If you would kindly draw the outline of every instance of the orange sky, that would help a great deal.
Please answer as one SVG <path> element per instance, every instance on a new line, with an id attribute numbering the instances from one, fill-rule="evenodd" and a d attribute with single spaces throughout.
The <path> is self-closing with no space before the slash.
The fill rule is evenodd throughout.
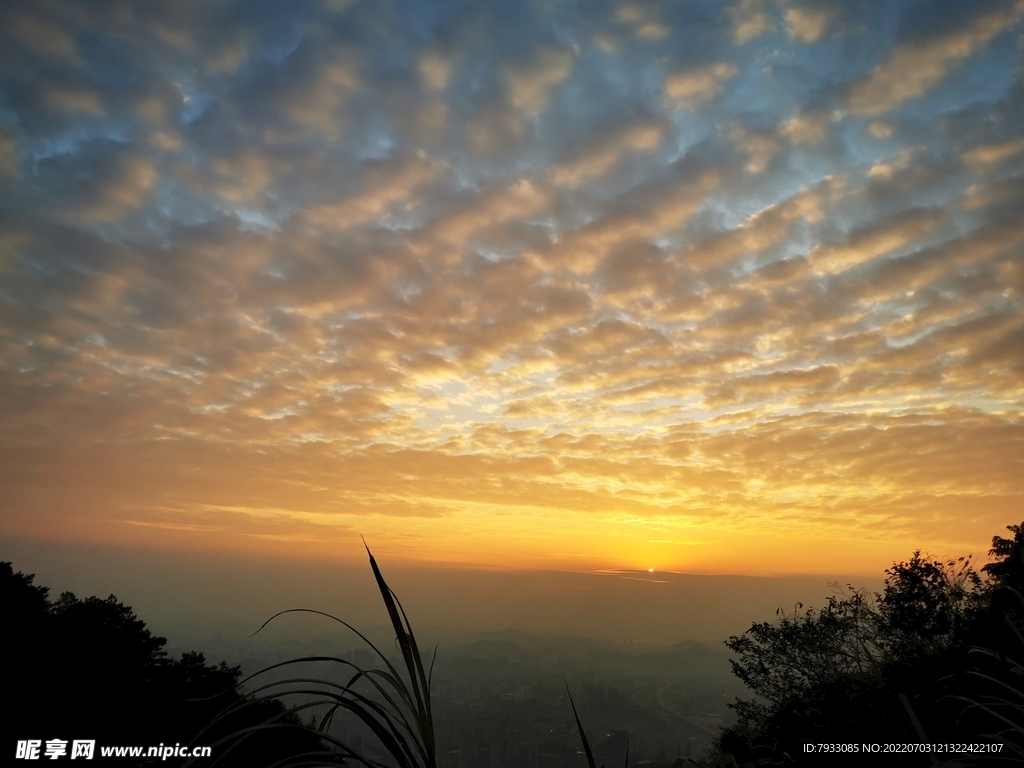
<path id="1" fill-rule="evenodd" d="M 360 532 L 387 558 L 522 569 L 651 569 L 698 573 L 878 573 L 918 547 L 939 555 L 979 554 L 1024 508 L 1024 297 L 1022 2 L 945 5 L 739 2 L 735 4 L 536 4 L 383 9 L 372 3 L 309 3 L 239 11 L 233 3 L 103 6 L 87 19 L 74 4 L 12 4 L 3 23 L 0 137 L 0 536 L 19 539 L 361 559 Z"/>

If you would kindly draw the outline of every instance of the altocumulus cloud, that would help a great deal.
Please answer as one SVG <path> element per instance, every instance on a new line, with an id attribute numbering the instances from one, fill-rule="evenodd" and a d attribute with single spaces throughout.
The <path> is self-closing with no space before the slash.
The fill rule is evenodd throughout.
<path id="1" fill-rule="evenodd" d="M 0 461 L 4 534 L 122 539 L 198 534 L 284 546 L 350 540 L 354 530 L 375 531 L 412 556 L 469 559 L 484 541 L 505 541 L 509 563 L 558 555 L 567 531 L 586 531 L 579 553 L 614 565 L 621 550 L 657 549 L 662 564 L 717 566 L 663 542 L 754 527 L 812 540 L 843 536 L 973 547 L 1021 508 L 1024 446 L 1024 170 L 1023 3 L 820 2 L 654 3 L 174 2 L 96 2 L 5 2 L 0 21 Z"/>

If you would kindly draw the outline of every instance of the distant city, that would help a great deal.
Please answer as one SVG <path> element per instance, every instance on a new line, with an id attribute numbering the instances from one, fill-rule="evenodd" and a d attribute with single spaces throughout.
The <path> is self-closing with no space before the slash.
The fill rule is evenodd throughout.
<path id="1" fill-rule="evenodd" d="M 730 672 L 725 645 L 689 641 L 671 645 L 608 642 L 581 638 L 547 638 L 514 631 L 476 634 L 461 644 L 439 649 L 431 685 L 439 768 L 558 768 L 581 765 L 583 749 L 566 692 L 567 683 L 599 766 L 623 766 L 628 745 L 630 766 L 666 767 L 681 758 L 698 758 L 707 750 L 721 726 L 734 722 L 727 704 L 745 691 Z M 360 723 L 336 718 L 332 733 L 368 756 L 387 760 L 375 737 Z M 381 667 L 380 659 L 367 648 L 349 648 L 341 657 L 364 669 Z M 316 664 L 316 676 L 339 675 L 338 666 Z M 268 661 L 251 657 L 245 664 L 250 668 Z"/>

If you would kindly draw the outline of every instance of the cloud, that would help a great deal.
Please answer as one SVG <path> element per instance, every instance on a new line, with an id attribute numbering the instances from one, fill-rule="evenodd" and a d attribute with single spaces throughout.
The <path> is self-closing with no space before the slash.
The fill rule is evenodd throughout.
<path id="1" fill-rule="evenodd" d="M 871 121 L 868 125 L 868 131 L 875 139 L 885 139 L 891 137 L 894 130 L 892 126 L 880 121 Z"/>
<path id="2" fill-rule="evenodd" d="M 222 48 L 219 52 L 208 57 L 205 64 L 207 71 L 212 74 L 222 75 L 236 72 L 249 58 L 251 54 L 251 42 L 247 40 L 238 40 Z"/>
<path id="3" fill-rule="evenodd" d="M 495 188 L 481 195 L 470 204 L 453 214 L 435 221 L 430 228 L 431 235 L 448 244 L 461 247 L 466 245 L 472 237 L 486 228 L 502 222 L 539 212 L 550 202 L 550 194 L 546 189 L 526 179 L 522 179 L 502 187 Z"/>
<path id="4" fill-rule="evenodd" d="M 893 157 L 885 160 L 877 162 L 869 169 L 868 174 L 869 179 L 886 181 L 890 179 L 899 172 L 905 170 L 911 166 L 916 152 L 919 148 L 907 148 L 902 150 Z"/>
<path id="5" fill-rule="evenodd" d="M 151 29 L 158 39 L 169 46 L 187 51 L 195 50 L 196 42 L 190 30 L 178 25 L 158 20 L 153 22 Z"/>
<path id="6" fill-rule="evenodd" d="M 655 22 L 648 22 L 638 27 L 636 31 L 637 38 L 644 40 L 662 40 L 666 38 L 670 35 L 671 31 L 669 27 L 663 24 Z"/>
<path id="7" fill-rule="evenodd" d="M 611 251 L 628 243 L 646 241 L 672 233 L 684 224 L 698 207 L 706 195 L 721 184 L 721 174 L 710 170 L 697 178 L 652 186 L 648 193 L 643 207 L 636 204 L 608 214 L 593 222 L 568 233 L 549 248 L 545 255 L 547 259 L 574 272 L 589 272 Z"/>
<path id="8" fill-rule="evenodd" d="M 143 206 L 148 200 L 159 177 L 157 169 L 153 162 L 147 158 L 135 156 L 122 159 L 104 181 L 94 187 L 91 199 L 84 201 L 74 213 L 76 217 L 101 223 L 115 222 Z"/>
<path id="9" fill-rule="evenodd" d="M 736 45 L 742 45 L 749 41 L 775 29 L 774 25 L 764 10 L 764 0 L 741 0 L 738 4 L 727 9 L 733 25 L 733 37 Z"/>
<path id="10" fill-rule="evenodd" d="M 894 109 L 910 99 L 916 98 L 938 86 L 958 63 L 973 55 L 984 45 L 1006 29 L 1014 25 L 1024 17 L 1024 3 L 1018 1 L 1005 10 L 979 16 L 966 27 L 918 41 L 905 43 L 894 48 L 885 62 L 876 66 L 872 72 L 852 85 L 846 94 L 846 106 L 853 114 L 874 117 Z"/>
<path id="11" fill-rule="evenodd" d="M 73 112 L 89 114 L 98 117 L 106 117 L 106 112 L 97 94 L 89 89 L 75 89 L 59 87 L 52 87 L 45 92 L 43 96 L 44 103 L 50 108 L 66 112 Z"/>
<path id="12" fill-rule="evenodd" d="M 361 84 L 358 56 L 351 52 L 341 51 L 328 55 L 322 63 L 318 63 L 316 72 L 287 98 L 284 111 L 290 119 L 301 126 L 314 129 L 330 138 L 338 134 L 339 111 L 348 101 Z"/>
<path id="13" fill-rule="evenodd" d="M 525 123 L 523 114 L 517 110 L 511 109 L 503 105 L 492 104 L 482 109 L 475 119 L 466 128 L 471 152 L 478 156 L 487 156 L 501 153 L 519 145 L 525 135 Z"/>
<path id="14" fill-rule="evenodd" d="M 782 395 L 791 396 L 801 391 L 811 390 L 818 393 L 828 390 L 840 381 L 841 375 L 839 368 L 835 366 L 821 366 L 816 368 L 778 371 L 752 376 L 735 378 L 725 387 L 711 387 L 712 393 L 705 398 L 705 405 L 712 408 L 724 405 Z"/>
<path id="15" fill-rule="evenodd" d="M 248 146 L 233 155 L 217 159 L 212 165 L 212 169 L 218 178 L 214 185 L 215 193 L 222 198 L 237 203 L 249 203 L 257 201 L 266 191 L 273 181 L 273 169 L 276 163 L 269 161 L 256 146 Z M 176 143 L 172 141 L 162 141 L 163 148 L 176 149 Z"/>
<path id="16" fill-rule="evenodd" d="M 818 7 L 817 8 L 802 6 L 787 9 L 785 15 L 786 30 L 790 38 L 807 44 L 816 42 L 823 34 L 831 21 L 838 13 L 833 9 Z"/>
<path id="17" fill-rule="evenodd" d="M 610 35 L 598 33 L 592 37 L 592 42 L 605 53 L 611 55 L 618 55 L 620 52 L 620 46 L 616 39 Z"/>
<path id="18" fill-rule="evenodd" d="M 18 167 L 18 162 L 17 141 L 12 137 L 0 132 L 0 174 L 17 178 L 21 176 Z"/>
<path id="19" fill-rule="evenodd" d="M 733 64 L 725 62 L 718 63 L 676 73 L 666 77 L 664 88 L 668 103 L 682 109 L 692 110 L 715 97 L 726 83 L 738 73 L 738 68 Z"/>
<path id="20" fill-rule="evenodd" d="M 815 246 L 807 255 L 814 268 L 820 272 L 842 271 L 873 260 L 880 256 L 895 252 L 919 241 L 932 232 L 942 223 L 942 217 L 931 211 L 910 211 L 887 221 L 879 222 L 855 231 L 844 241 L 836 244 Z"/>
<path id="21" fill-rule="evenodd" d="M 423 52 L 418 61 L 419 74 L 426 88 L 432 91 L 443 91 L 447 86 L 453 70 L 453 62 L 436 51 Z"/>
<path id="22" fill-rule="evenodd" d="M 736 122 L 729 127 L 727 135 L 734 143 L 739 151 L 746 155 L 748 160 L 746 167 L 747 171 L 754 174 L 762 173 L 779 150 L 779 144 L 773 136 L 751 131 Z"/>
<path id="23" fill-rule="evenodd" d="M 790 234 L 794 224 L 801 222 L 816 224 L 822 221 L 831 205 L 842 197 L 846 181 L 842 178 L 827 177 L 817 184 L 799 190 L 793 195 L 752 214 L 734 228 L 713 235 L 690 246 L 681 254 L 687 263 L 696 268 L 706 269 L 712 266 L 725 264 L 744 254 L 759 254 L 782 244 Z"/>
<path id="24" fill-rule="evenodd" d="M 16 15 L 9 29 L 11 34 L 18 39 L 44 55 L 58 59 L 62 59 L 76 65 L 82 63 L 74 38 L 65 30 L 54 24 L 24 15 Z"/>
<path id="25" fill-rule="evenodd" d="M 172 131 L 181 126 L 173 125 L 189 103 L 181 85 L 163 80 L 146 84 L 134 97 L 131 108 L 135 114 L 156 128 Z"/>
<path id="26" fill-rule="evenodd" d="M 515 107 L 521 109 L 530 114 L 543 113 L 547 107 L 552 88 L 566 79 L 571 71 L 575 56 L 572 50 L 542 50 L 527 67 L 510 68 L 506 73 L 509 90 L 510 103 Z"/>
<path id="27" fill-rule="evenodd" d="M 444 137 L 449 125 L 449 110 L 446 104 L 440 101 L 432 101 L 422 106 L 415 115 L 412 122 L 413 134 L 417 141 L 429 143 L 436 143 Z"/>
<path id="28" fill-rule="evenodd" d="M 809 113 L 800 113 L 794 115 L 787 121 L 780 126 L 780 132 L 795 144 L 814 146 L 820 146 L 828 138 L 829 124 L 836 121 L 837 114 Z"/>
<path id="29" fill-rule="evenodd" d="M 982 144 L 974 147 L 963 154 L 963 159 L 976 173 L 981 172 L 996 164 L 1001 163 L 1024 151 L 1024 137 L 995 144 Z"/>
<path id="30" fill-rule="evenodd" d="M 551 166 L 547 174 L 552 183 L 562 186 L 575 186 L 603 175 L 615 167 L 627 152 L 651 152 L 662 142 L 666 132 L 663 124 L 646 122 L 629 125 L 585 148 L 578 158 L 567 163 Z"/>
<path id="31" fill-rule="evenodd" d="M 990 206 L 994 204 L 1013 199 L 1022 193 L 1024 184 L 1024 179 L 1019 173 L 1011 177 L 987 184 L 974 184 L 968 187 L 961 205 L 968 210 L 973 210 Z"/>
<path id="32" fill-rule="evenodd" d="M 179 152 L 183 146 L 180 136 L 173 132 L 154 132 L 151 136 L 151 141 L 153 145 L 163 150 L 170 152 Z"/>
<path id="33" fill-rule="evenodd" d="M 419 187 L 435 178 L 441 170 L 438 164 L 432 163 L 422 154 L 411 154 L 373 165 L 368 168 L 362 181 L 362 192 L 334 203 L 308 208 L 303 213 L 304 220 L 316 227 L 334 231 L 345 231 L 353 227 L 372 222 L 385 215 L 392 205 L 410 199 Z"/>

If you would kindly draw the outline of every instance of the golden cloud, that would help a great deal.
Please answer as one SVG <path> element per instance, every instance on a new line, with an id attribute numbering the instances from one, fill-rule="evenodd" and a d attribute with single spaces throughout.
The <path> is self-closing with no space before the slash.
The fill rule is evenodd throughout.
<path id="1" fill-rule="evenodd" d="M 90 114 L 97 117 L 106 117 L 106 111 L 103 106 L 98 95 L 93 91 L 86 89 L 75 89 L 56 87 L 48 88 L 43 96 L 44 103 L 50 107 L 62 111 Z"/>
<path id="2" fill-rule="evenodd" d="M 981 172 L 994 165 L 1005 161 L 1024 151 L 1024 138 L 1019 138 L 995 144 L 982 144 L 974 147 L 963 154 L 963 160 L 977 173 Z"/>
<path id="3" fill-rule="evenodd" d="M 639 123 L 628 126 L 587 149 L 581 157 L 570 163 L 550 166 L 547 174 L 550 181 L 558 186 L 577 186 L 587 181 L 600 177 L 615 167 L 627 152 L 647 152 L 656 149 L 666 133 L 663 125 L 651 123 Z"/>
<path id="4" fill-rule="evenodd" d="M 54 58 L 63 59 L 74 64 L 82 63 L 73 37 L 64 30 L 54 24 L 26 16 L 20 15 L 15 17 L 10 27 L 11 33 L 17 38 L 43 54 Z"/>
<path id="5" fill-rule="evenodd" d="M 922 95 L 935 87 L 945 79 L 956 64 L 972 55 L 995 36 L 1024 18 L 1024 2 L 1020 0 L 1006 10 L 980 16 L 966 28 L 918 42 L 904 44 L 895 48 L 886 62 L 880 64 L 867 76 L 852 86 L 847 94 L 846 103 L 851 113 L 872 117 L 888 112 L 908 100 Z"/>
<path id="6" fill-rule="evenodd" d="M 360 67 L 357 57 L 352 52 L 341 52 L 323 64 L 316 75 L 295 92 L 288 100 L 285 106 L 285 112 L 296 124 L 314 129 L 328 137 L 337 137 L 339 129 L 339 110 L 361 85 L 359 71 Z"/>
<path id="7" fill-rule="evenodd" d="M 530 114 L 544 113 L 549 101 L 551 89 L 566 78 L 571 72 L 576 53 L 571 50 L 544 50 L 535 57 L 535 61 L 528 67 L 519 69 L 509 69 L 506 73 L 511 105 Z"/>
<path id="8" fill-rule="evenodd" d="M 303 218 L 309 223 L 319 228 L 339 232 L 373 221 L 385 215 L 392 205 L 411 198 L 419 187 L 437 177 L 441 169 L 439 164 L 430 162 L 423 154 L 409 154 L 395 159 L 368 171 L 362 182 L 363 189 L 360 194 L 345 198 L 335 203 L 308 208 L 303 213 Z"/>
<path id="9" fill-rule="evenodd" d="M 835 113 L 830 114 L 816 113 L 798 113 L 781 125 L 780 132 L 795 144 L 814 146 L 819 146 L 827 139 L 829 123 L 835 122 L 839 115 Z"/>
<path id="10" fill-rule="evenodd" d="M 736 75 L 739 70 L 733 63 L 720 62 L 703 67 L 684 71 L 665 77 L 665 93 L 668 103 L 678 108 L 691 110 L 712 99 L 720 92 L 725 83 Z"/>
<path id="11" fill-rule="evenodd" d="M 753 174 L 762 173 L 779 150 L 779 144 L 772 136 L 751 131 L 736 122 L 729 126 L 727 134 L 741 152 L 747 156 L 746 170 Z"/>
<path id="12" fill-rule="evenodd" d="M 890 137 L 893 133 L 894 128 L 890 125 L 880 121 L 871 121 L 868 125 L 868 130 L 871 135 L 877 139 L 885 139 Z"/>
<path id="13" fill-rule="evenodd" d="M 844 243 L 816 246 L 809 252 L 808 257 L 815 270 L 821 272 L 831 272 L 842 271 L 904 248 L 919 241 L 938 227 L 944 220 L 940 214 L 926 212 L 912 212 L 893 221 L 869 227 L 855 232 Z"/>
<path id="14" fill-rule="evenodd" d="M 435 91 L 444 90 L 447 86 L 453 70 L 453 63 L 451 59 L 443 56 L 438 51 L 427 51 L 420 56 L 418 63 L 418 69 L 421 79 L 428 90 Z"/>
<path id="15" fill-rule="evenodd" d="M 491 155 L 515 146 L 522 140 L 525 128 L 524 116 L 520 111 L 501 105 L 490 105 L 482 110 L 475 120 L 466 127 L 471 151 L 474 155 L 481 156 Z"/>
<path id="16" fill-rule="evenodd" d="M 251 46 L 251 42 L 247 40 L 237 40 L 206 59 L 205 66 L 208 73 L 221 75 L 234 73 L 249 59 Z"/>
<path id="17" fill-rule="evenodd" d="M 550 203 L 550 193 L 545 188 L 525 179 L 521 179 L 506 186 L 491 190 L 460 211 L 438 221 L 430 227 L 430 235 L 452 246 L 462 247 L 476 234 L 495 224 L 529 215 L 541 210 Z"/>
<path id="18" fill-rule="evenodd" d="M 0 131 L 0 175 L 4 175 L 16 178 L 20 178 L 20 171 L 18 167 L 18 162 L 17 141 L 12 137 Z"/>
<path id="19" fill-rule="evenodd" d="M 825 31 L 831 21 L 836 15 L 836 11 L 828 8 L 814 8 L 803 6 L 788 9 L 785 14 L 786 30 L 791 39 L 797 40 L 803 43 L 812 43 L 817 41 Z"/>
<path id="20" fill-rule="evenodd" d="M 774 25 L 764 10 L 764 0 L 741 0 L 738 4 L 728 9 L 728 13 L 732 21 L 733 29 L 733 37 L 736 44 L 741 45 L 761 35 L 774 30 Z"/>
<path id="21" fill-rule="evenodd" d="M 135 157 L 123 162 L 118 172 L 106 183 L 98 189 L 94 198 L 86 203 L 76 212 L 76 216 L 104 223 L 118 221 L 147 202 L 159 177 L 158 170 L 151 159 L 143 157 Z"/>
<path id="22" fill-rule="evenodd" d="M 721 184 L 722 178 L 718 171 L 708 172 L 693 180 L 686 180 L 667 189 L 642 212 L 624 212 L 613 214 L 566 234 L 544 254 L 546 260 L 577 273 L 590 271 L 613 249 L 627 243 L 645 241 L 670 233 L 684 224 L 703 201 L 706 195 Z"/>

